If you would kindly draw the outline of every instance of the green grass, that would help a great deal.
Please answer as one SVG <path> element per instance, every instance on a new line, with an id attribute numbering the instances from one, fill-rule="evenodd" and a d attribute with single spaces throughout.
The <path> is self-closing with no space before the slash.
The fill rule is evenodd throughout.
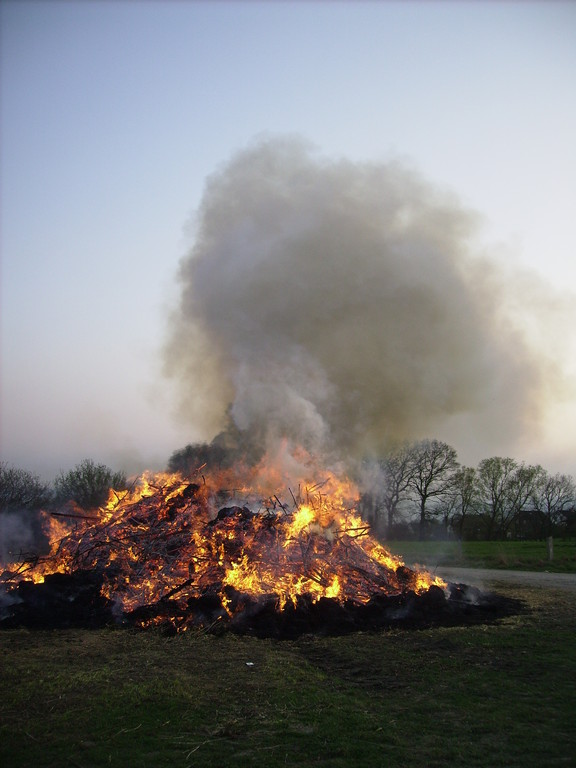
<path id="1" fill-rule="evenodd" d="M 445 541 L 391 541 L 384 544 L 394 553 L 402 556 L 408 565 L 417 564 L 432 566 L 474 567 L 558 572 L 576 572 L 576 540 L 567 540 L 555 539 L 553 547 L 554 555 L 552 562 L 548 558 L 547 545 L 545 541 L 473 541 L 467 542 Z"/>
<path id="2" fill-rule="evenodd" d="M 41 768 L 117 766 L 136 768 L 239 766 L 290 766 L 450 768 L 534 768 L 575 765 L 576 658 L 574 593 L 503 587 L 498 591 L 522 598 L 531 610 L 489 626 L 357 634 L 339 638 L 304 637 L 297 641 L 278 642 L 230 636 L 216 637 L 196 633 L 167 638 L 157 633 L 115 629 L 92 631 L 7 631 L 0 634 L 0 764 L 5 768 Z"/>

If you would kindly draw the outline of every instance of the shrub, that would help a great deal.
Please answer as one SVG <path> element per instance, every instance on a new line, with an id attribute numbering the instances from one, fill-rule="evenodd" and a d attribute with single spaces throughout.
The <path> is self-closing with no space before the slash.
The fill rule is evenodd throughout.
<path id="1" fill-rule="evenodd" d="M 121 472 L 114 472 L 104 464 L 97 464 L 91 460 L 85 459 L 73 469 L 66 473 L 62 473 L 55 479 L 54 486 L 57 503 L 64 503 L 71 500 L 86 509 L 97 507 L 105 503 L 111 488 L 121 489 L 126 488 L 126 475 Z"/>

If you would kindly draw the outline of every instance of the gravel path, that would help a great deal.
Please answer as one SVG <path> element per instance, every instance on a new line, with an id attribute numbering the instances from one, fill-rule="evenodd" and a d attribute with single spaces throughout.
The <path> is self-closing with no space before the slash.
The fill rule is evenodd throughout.
<path id="1" fill-rule="evenodd" d="M 457 568 L 439 567 L 434 572 L 448 581 L 467 584 L 481 588 L 489 587 L 496 582 L 565 589 L 571 591 L 576 591 L 576 573 L 558 573 L 489 569 Z"/>

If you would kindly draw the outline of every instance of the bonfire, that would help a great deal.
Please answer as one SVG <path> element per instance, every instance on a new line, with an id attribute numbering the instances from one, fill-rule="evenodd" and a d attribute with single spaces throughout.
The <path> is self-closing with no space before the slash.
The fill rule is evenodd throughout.
<path id="1" fill-rule="evenodd" d="M 78 508 L 43 514 L 51 550 L 45 555 L 24 558 L 5 567 L 0 579 L 5 589 L 3 625 L 97 625 L 113 621 L 144 628 L 156 625 L 177 633 L 193 628 L 214 632 L 226 629 L 265 636 L 290 637 L 309 631 L 339 632 L 382 627 L 408 620 L 414 623 L 441 621 L 454 597 L 445 581 L 425 571 L 411 569 L 376 540 L 365 521 L 357 514 L 359 491 L 351 481 L 326 470 L 320 482 L 304 482 L 269 492 L 282 478 L 266 461 L 253 468 L 237 467 L 221 472 L 209 472 L 201 466 L 192 478 L 174 474 L 146 474 L 138 478 L 129 490 L 111 490 L 107 505 L 88 513 Z"/>

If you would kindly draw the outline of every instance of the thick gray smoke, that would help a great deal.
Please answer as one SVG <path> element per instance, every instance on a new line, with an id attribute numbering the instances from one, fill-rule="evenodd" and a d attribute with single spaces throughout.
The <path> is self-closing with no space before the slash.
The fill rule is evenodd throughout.
<path id="1" fill-rule="evenodd" d="M 261 140 L 238 154 L 208 180 L 196 224 L 195 244 L 180 266 L 181 303 L 174 315 L 167 351 L 167 369 L 182 384 L 182 412 L 210 438 L 224 426 L 228 411 L 237 427 L 267 440 L 286 435 L 314 451 L 331 449 L 346 457 L 383 449 L 390 441 L 439 435 L 446 426 L 470 417 L 488 435 L 511 440 L 536 421 L 551 368 L 533 352 L 517 321 L 513 322 L 506 284 L 500 269 L 488 260 L 475 258 L 471 244 L 477 218 L 401 163 L 373 164 L 324 159 L 299 138 Z"/>

